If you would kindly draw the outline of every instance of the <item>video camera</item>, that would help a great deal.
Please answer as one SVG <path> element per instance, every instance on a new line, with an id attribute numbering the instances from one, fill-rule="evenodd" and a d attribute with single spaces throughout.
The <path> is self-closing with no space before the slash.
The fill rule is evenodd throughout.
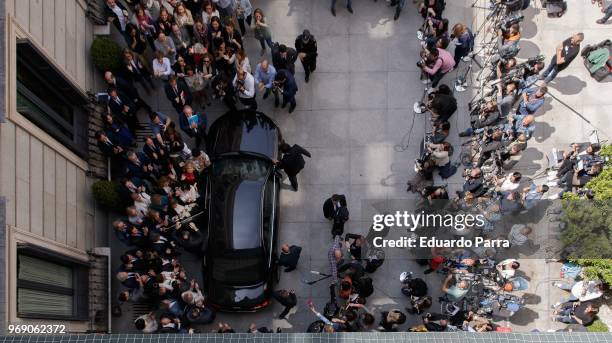
<path id="1" fill-rule="evenodd" d="M 519 23 L 523 21 L 525 16 L 520 13 L 515 13 L 517 14 L 510 15 L 504 18 L 500 21 L 500 27 L 503 28 L 509 28 L 511 25 Z"/>

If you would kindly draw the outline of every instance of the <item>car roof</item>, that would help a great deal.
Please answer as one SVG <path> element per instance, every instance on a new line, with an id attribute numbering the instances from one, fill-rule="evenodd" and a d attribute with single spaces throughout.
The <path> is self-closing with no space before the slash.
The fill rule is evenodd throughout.
<path id="1" fill-rule="evenodd" d="M 278 147 L 280 136 L 280 131 L 275 123 L 263 113 L 250 110 L 239 110 L 229 112 L 224 115 L 215 121 L 211 127 L 209 134 L 212 140 L 212 158 L 229 153 L 245 152 L 260 155 L 274 160 L 278 159 Z"/>
<path id="2" fill-rule="evenodd" d="M 261 181 L 241 180 L 237 180 L 233 183 L 220 185 L 213 190 L 213 195 L 215 199 L 213 203 L 211 222 L 212 228 L 212 239 L 213 249 L 219 252 L 231 250 L 242 250 L 259 248 L 262 246 L 261 227 L 262 193 L 266 183 Z"/>

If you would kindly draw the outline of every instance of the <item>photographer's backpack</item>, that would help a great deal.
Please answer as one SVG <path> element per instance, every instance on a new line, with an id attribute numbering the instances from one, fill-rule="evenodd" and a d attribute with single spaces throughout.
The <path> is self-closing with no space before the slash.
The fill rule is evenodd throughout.
<path id="1" fill-rule="evenodd" d="M 584 64 L 590 74 L 596 81 L 600 82 L 602 81 L 612 74 L 612 42 L 610 39 L 603 41 L 596 45 L 588 45 L 582 50 L 581 55 L 584 60 Z"/>

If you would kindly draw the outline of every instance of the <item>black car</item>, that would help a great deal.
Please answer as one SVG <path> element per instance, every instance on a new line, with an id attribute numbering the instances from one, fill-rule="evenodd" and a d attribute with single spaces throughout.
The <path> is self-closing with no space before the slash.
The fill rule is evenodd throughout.
<path id="1" fill-rule="evenodd" d="M 204 271 L 209 303 L 221 311 L 255 311 L 268 306 L 278 273 L 275 261 L 277 254 L 277 247 L 280 179 L 273 162 L 278 159 L 278 149 L 281 135 L 278 127 L 271 119 L 259 112 L 245 110 L 231 112 L 216 120 L 209 130 L 209 150 L 212 163 L 206 174 L 206 204 L 209 216 L 208 223 L 209 233 Z"/>

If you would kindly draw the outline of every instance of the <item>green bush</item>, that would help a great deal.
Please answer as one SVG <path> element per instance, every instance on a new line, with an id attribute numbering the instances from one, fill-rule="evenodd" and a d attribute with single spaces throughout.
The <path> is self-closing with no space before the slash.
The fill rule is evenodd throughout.
<path id="1" fill-rule="evenodd" d="M 605 145 L 600 152 L 600 156 L 607 158 L 606 167 L 603 172 L 586 184 L 586 188 L 593 190 L 594 194 L 594 200 L 580 199 L 575 193 L 565 193 L 563 203 L 564 214 L 563 219 L 567 226 L 561 236 L 562 243 L 572 251 L 569 257 L 575 263 L 583 267 L 587 278 L 595 280 L 602 280 L 608 287 L 612 289 L 612 259 L 608 259 L 612 254 L 612 211 L 612 145 Z"/>
<path id="2" fill-rule="evenodd" d="M 600 319 L 596 319 L 592 324 L 587 327 L 587 332 L 609 332 L 609 329 L 605 323 L 603 323 Z"/>
<path id="3" fill-rule="evenodd" d="M 122 211 L 122 207 L 123 201 L 119 194 L 119 183 L 112 181 L 101 180 L 96 182 L 92 185 L 92 189 L 93 195 L 97 203 L 102 207 L 108 210 L 113 210 Z"/>
<path id="4" fill-rule="evenodd" d="M 90 53 L 94 66 L 101 71 L 116 71 L 120 68 L 122 59 L 122 48 L 113 40 L 107 37 L 97 36 L 93 41 L 91 46 Z"/>

